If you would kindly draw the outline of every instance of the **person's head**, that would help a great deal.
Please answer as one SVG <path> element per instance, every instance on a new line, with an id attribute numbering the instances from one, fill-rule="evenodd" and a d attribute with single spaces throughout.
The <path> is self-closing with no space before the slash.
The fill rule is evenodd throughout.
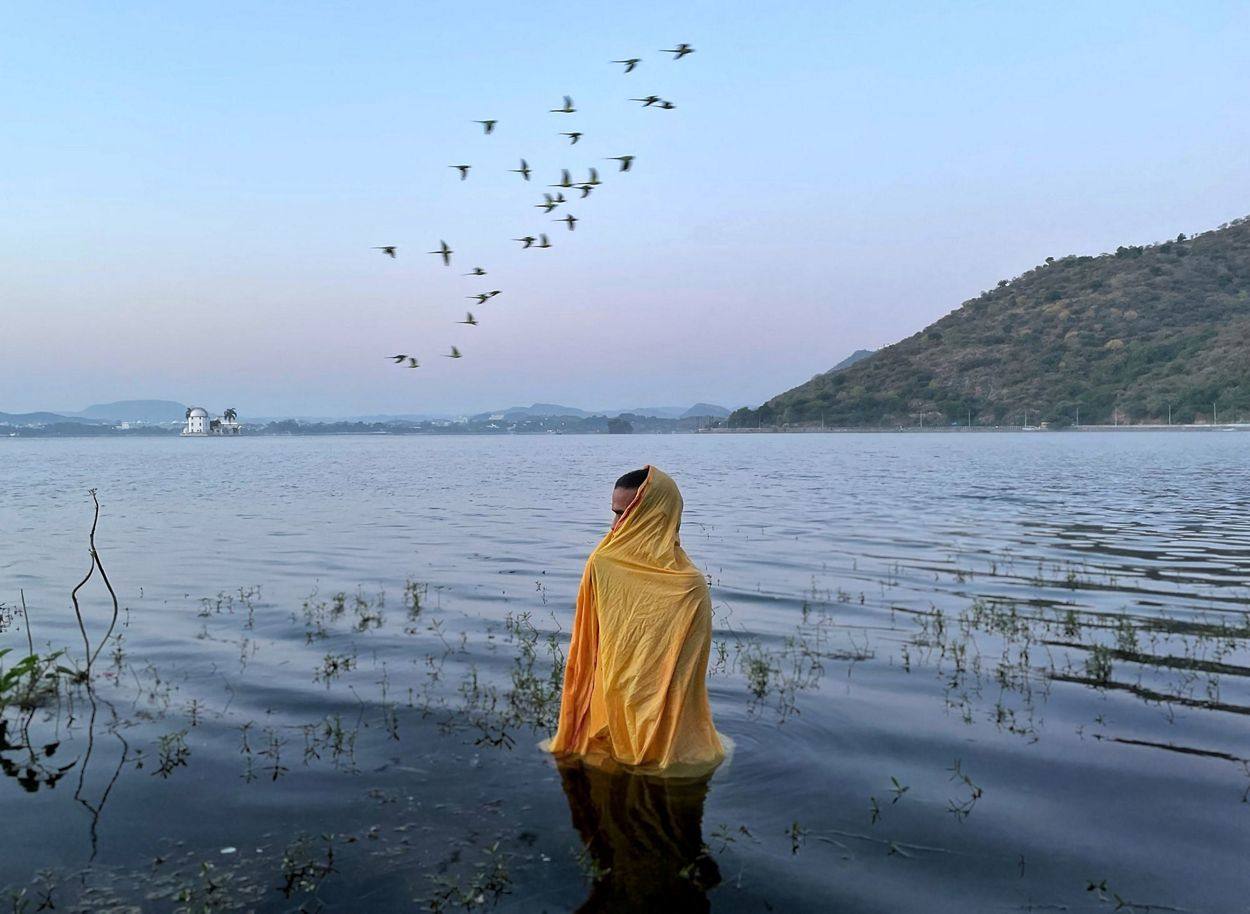
<path id="1" fill-rule="evenodd" d="M 614 517 L 612 527 L 613 531 L 623 518 L 625 511 L 633 500 L 648 474 L 648 468 L 643 468 L 626 473 L 617 479 L 613 489 L 611 501 L 611 506 Z"/>

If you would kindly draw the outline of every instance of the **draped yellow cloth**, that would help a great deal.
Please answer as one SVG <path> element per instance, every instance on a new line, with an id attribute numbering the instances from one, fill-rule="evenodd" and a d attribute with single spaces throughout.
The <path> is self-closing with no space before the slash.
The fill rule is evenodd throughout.
<path id="1" fill-rule="evenodd" d="M 725 748 L 713 725 L 705 682 L 712 635 L 711 599 L 707 583 L 680 545 L 679 532 L 683 502 L 675 481 L 655 467 L 648 467 L 648 475 L 615 529 L 606 535 L 589 557 L 580 583 L 556 736 L 546 745 L 557 756 L 578 756 L 589 764 L 673 776 L 695 776 L 713 770 L 724 758 Z"/>

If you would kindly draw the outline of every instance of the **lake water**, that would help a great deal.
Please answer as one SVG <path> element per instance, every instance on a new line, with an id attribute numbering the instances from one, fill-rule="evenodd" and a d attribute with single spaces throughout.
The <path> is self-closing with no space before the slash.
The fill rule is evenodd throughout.
<path id="1" fill-rule="evenodd" d="M 58 910 L 262 910 L 737 911 L 1247 910 L 1250 876 L 1250 434 L 1070 433 L 574 437 L 263 437 L 232 440 L 0 440 L 0 646 L 27 653 L 19 598 L 24 591 L 36 647 L 81 664 L 84 651 L 69 596 L 87 571 L 92 487 L 102 506 L 96 546 L 121 603 L 121 642 L 98 655 L 92 692 L 65 680 L 28 713 L 11 704 L 4 714 L 0 908 L 34 911 L 49 892 Z M 611 480 L 648 461 L 670 472 L 685 492 L 684 545 L 712 582 L 717 624 L 709 683 L 714 717 L 737 751 L 709 783 L 677 784 L 558 770 L 536 746 L 554 717 L 561 652 L 584 559 L 608 525 Z M 112 609 L 98 573 L 79 591 L 90 637 L 98 643 Z"/>

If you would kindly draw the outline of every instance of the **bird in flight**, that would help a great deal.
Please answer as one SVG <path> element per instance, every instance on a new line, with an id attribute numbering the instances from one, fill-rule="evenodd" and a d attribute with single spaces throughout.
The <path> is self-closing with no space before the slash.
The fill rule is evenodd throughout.
<path id="1" fill-rule="evenodd" d="M 680 43 L 676 48 L 670 49 L 659 49 L 664 53 L 674 53 L 674 60 L 680 59 L 688 54 L 693 53 L 695 49 L 686 43 Z"/>
<path id="2" fill-rule="evenodd" d="M 397 354 L 390 357 L 395 364 L 400 364 L 409 357 L 405 354 Z"/>
<path id="3" fill-rule="evenodd" d="M 475 295 L 467 296 L 465 297 L 476 300 L 479 304 L 483 304 L 491 297 L 489 293 L 480 293 Z"/>
<path id="4" fill-rule="evenodd" d="M 570 214 L 561 219 L 553 220 L 554 221 L 559 221 L 566 222 L 570 231 L 575 230 L 575 223 L 579 220 L 574 216 Z"/>
<path id="5" fill-rule="evenodd" d="M 556 203 L 565 203 L 566 201 L 562 191 L 557 193 L 555 200 Z"/>
<path id="6" fill-rule="evenodd" d="M 577 187 L 581 190 L 581 198 L 586 199 L 594 189 L 602 183 L 599 179 L 596 168 L 592 167 L 589 170 L 589 178 Z"/>
<path id="7" fill-rule="evenodd" d="M 486 271 L 480 267 L 474 267 L 471 273 L 461 274 L 467 276 L 481 276 L 486 275 Z"/>
<path id="8" fill-rule="evenodd" d="M 454 253 L 444 240 L 440 240 L 440 249 L 429 252 L 428 253 L 436 255 L 441 255 L 445 266 L 450 266 L 450 255 Z"/>
<path id="9" fill-rule="evenodd" d="M 456 346 L 451 346 L 451 352 L 443 357 L 447 357 L 455 359 L 461 358 L 463 356 Z"/>
<path id="10" fill-rule="evenodd" d="M 670 110 L 676 108 L 675 104 L 667 100 L 663 100 L 659 105 L 660 108 Z"/>
<path id="11" fill-rule="evenodd" d="M 533 205 L 537 208 L 542 208 L 548 213 L 558 206 L 560 204 L 549 194 L 544 193 L 545 202 Z"/>
<path id="12" fill-rule="evenodd" d="M 624 156 L 609 157 L 609 160 L 615 160 L 620 162 L 619 172 L 626 172 L 630 170 L 633 161 L 635 157 L 634 155 L 622 155 Z"/>
<path id="13" fill-rule="evenodd" d="M 548 185 L 552 187 L 569 188 L 574 186 L 571 180 L 570 170 L 566 169 L 562 169 L 562 178 L 560 183 Z"/>
<path id="14" fill-rule="evenodd" d="M 387 246 L 375 246 L 374 249 L 379 250 L 393 259 L 396 257 L 397 246 L 389 245 Z"/>
<path id="15" fill-rule="evenodd" d="M 488 297 L 492 298 L 500 294 L 502 294 L 501 290 L 494 290 L 488 293 Z"/>
<path id="16" fill-rule="evenodd" d="M 570 137 L 570 145 L 575 145 L 583 134 L 580 132 L 564 132 L 559 135 Z"/>
<path id="17" fill-rule="evenodd" d="M 613 63 L 625 65 L 625 73 L 629 73 L 633 71 L 637 65 L 642 60 L 639 58 L 631 58 L 627 59 L 610 61 Z"/>
<path id="18" fill-rule="evenodd" d="M 414 357 L 408 357 L 408 368 L 413 369 L 420 367 L 418 359 Z"/>
<path id="19" fill-rule="evenodd" d="M 576 110 L 573 105 L 573 101 L 571 97 L 565 94 L 563 107 L 555 109 L 550 109 L 550 113 L 574 113 Z"/>
<path id="20" fill-rule="evenodd" d="M 464 181 L 467 179 L 467 175 L 471 167 L 470 165 L 451 165 L 450 167 L 460 170 L 460 180 Z"/>
<path id="21" fill-rule="evenodd" d="M 479 322 L 473 316 L 472 312 L 467 312 L 466 319 L 456 323 L 458 323 L 476 326 Z"/>
<path id="22" fill-rule="evenodd" d="M 544 232 L 540 236 L 540 243 L 537 244 L 536 247 L 541 248 L 549 248 L 553 245 L 549 242 L 548 237 Z"/>
<path id="23" fill-rule="evenodd" d="M 475 121 L 483 126 L 485 135 L 491 135 L 498 120 L 492 119 L 480 120 Z"/>
<path id="24" fill-rule="evenodd" d="M 523 249 L 529 248 L 533 244 L 536 239 L 532 236 L 523 236 L 525 237 L 512 239 L 523 244 Z"/>
<path id="25" fill-rule="evenodd" d="M 513 172 L 521 174 L 524 180 L 529 181 L 530 177 L 531 171 L 525 159 L 520 160 L 521 167 L 518 169 L 509 170 Z"/>
<path id="26" fill-rule="evenodd" d="M 644 108 L 661 101 L 660 96 L 650 95 L 643 98 L 631 98 L 631 100 L 643 103 Z"/>

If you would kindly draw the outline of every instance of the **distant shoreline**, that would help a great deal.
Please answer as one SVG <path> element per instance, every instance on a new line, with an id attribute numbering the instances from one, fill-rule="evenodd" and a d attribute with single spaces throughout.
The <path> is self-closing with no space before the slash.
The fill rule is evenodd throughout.
<path id="1" fill-rule="evenodd" d="M 414 430 L 405 429 L 364 431 L 347 430 L 322 431 L 245 432 L 236 436 L 181 436 L 174 432 L 157 432 L 146 430 L 74 433 L 70 432 L 41 433 L 29 429 L 16 434 L 0 432 L 0 440 L 119 439 L 235 440 L 239 438 L 330 437 L 449 437 L 472 438 L 527 437 L 608 437 L 696 435 L 822 434 L 928 434 L 1075 433 L 1104 432 L 1125 433 L 1162 432 L 1176 433 L 1250 431 L 1250 422 L 1224 425 L 1088 425 L 1051 428 L 1015 426 L 900 427 L 810 427 L 710 428 L 682 430 L 639 430 L 624 434 L 601 432 L 490 431 Z"/>
<path id="2" fill-rule="evenodd" d="M 1093 432 L 1140 432 L 1151 431 L 1182 432 L 1203 432 L 1250 431 L 1250 423 L 1231 423 L 1218 425 L 1202 424 L 1197 425 L 1161 424 L 1064 426 L 1050 428 L 1027 426 L 945 426 L 851 427 L 771 427 L 749 428 L 716 428 L 699 430 L 697 434 L 832 434 L 967 433 L 1037 432 L 1044 433 Z"/>

